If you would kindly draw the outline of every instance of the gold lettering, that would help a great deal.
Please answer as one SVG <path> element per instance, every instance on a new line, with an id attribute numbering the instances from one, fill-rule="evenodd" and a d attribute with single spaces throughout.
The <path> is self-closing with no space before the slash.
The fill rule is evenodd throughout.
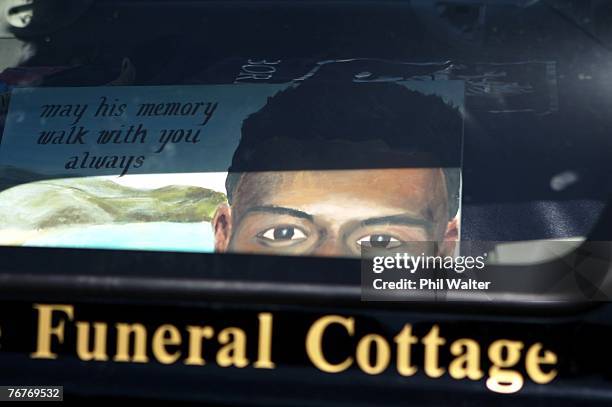
<path id="1" fill-rule="evenodd" d="M 249 362 L 246 356 L 246 335 L 244 331 L 235 327 L 229 327 L 221 331 L 218 336 L 218 340 L 220 344 L 224 345 L 217 353 L 217 364 L 222 367 L 234 366 L 240 368 L 247 366 Z"/>
<path id="2" fill-rule="evenodd" d="M 524 380 L 521 374 L 514 370 L 505 369 L 513 367 L 519 362 L 521 355 L 521 350 L 524 344 L 518 341 L 502 340 L 498 340 L 489 345 L 488 354 L 490 360 L 493 365 L 489 370 L 489 378 L 486 382 L 487 387 L 491 390 L 495 392 L 507 394 L 519 391 L 523 387 Z M 505 352 L 506 357 L 503 356 Z"/>
<path id="3" fill-rule="evenodd" d="M 256 368 L 267 369 L 271 369 L 275 368 L 275 364 L 271 361 L 272 339 L 272 331 L 273 317 L 271 313 L 260 313 L 258 316 L 259 321 L 258 350 L 258 357 L 253 366 Z"/>
<path id="4" fill-rule="evenodd" d="M 177 361 L 182 353 L 178 350 L 171 353 L 167 351 L 167 346 L 180 345 L 182 339 L 179 330 L 174 325 L 166 324 L 158 327 L 153 336 L 152 350 L 155 357 L 161 364 L 171 364 Z"/>
<path id="5" fill-rule="evenodd" d="M 438 348 L 446 343 L 446 339 L 439 337 L 439 329 L 438 325 L 434 325 L 430 331 L 422 340 L 425 347 L 424 358 L 424 370 L 427 376 L 434 378 L 438 378 L 444 374 L 445 370 L 444 368 L 439 367 L 439 352 Z"/>
<path id="6" fill-rule="evenodd" d="M 471 339 L 458 339 L 451 344 L 450 351 L 456 358 L 449 364 L 449 375 L 455 379 L 462 379 L 466 377 L 472 380 L 478 380 L 482 378 L 484 374 L 480 367 L 480 347 L 478 343 Z"/>
<path id="7" fill-rule="evenodd" d="M 203 339 L 209 339 L 213 337 L 214 331 L 212 327 L 208 326 L 198 327 L 200 326 L 187 326 L 187 330 L 190 336 L 189 339 L 189 353 L 187 358 L 184 363 L 188 365 L 205 365 L 205 361 L 202 354 L 202 343 Z"/>
<path id="8" fill-rule="evenodd" d="M 93 351 L 89 349 L 90 337 L 90 323 L 86 322 L 76 322 L 77 332 L 77 354 L 79 358 L 84 361 L 89 361 L 93 360 L 100 361 L 108 361 L 108 356 L 106 351 L 107 343 L 107 324 L 103 322 L 96 322 L 93 324 L 94 328 L 94 347 Z"/>
<path id="9" fill-rule="evenodd" d="M 371 375 L 375 375 L 384 371 L 388 366 L 390 359 L 390 349 L 389 345 L 384 338 L 379 335 L 374 334 L 370 334 L 363 337 L 358 344 L 356 357 L 357 363 L 364 372 Z M 371 365 L 371 354 L 370 352 L 373 344 L 375 344 L 375 350 L 376 356 L 375 363 Z"/>
<path id="10" fill-rule="evenodd" d="M 490 344 L 487 351 L 490 367 L 487 373 L 482 366 L 481 344 L 477 340 L 466 338 L 457 339 L 450 344 L 451 363 L 441 365 L 440 350 L 448 341 L 441 336 L 439 325 L 433 325 L 427 334 L 421 338 L 414 335 L 412 324 L 405 324 L 393 339 L 397 350 L 396 368 L 400 376 L 414 376 L 421 365 L 412 360 L 415 344 L 422 343 L 424 352 L 423 371 L 429 378 L 439 378 L 447 372 L 454 379 L 480 380 L 488 373 L 485 384 L 489 390 L 499 393 L 515 393 L 522 389 L 527 379 L 539 384 L 548 384 L 558 376 L 558 356 L 539 342 L 530 346 L 525 355 L 525 374 L 521 373 L 524 342 L 504 339 L 497 340 Z M 374 333 L 367 334 L 358 341 L 355 351 L 346 349 L 344 354 L 331 353 L 340 346 L 329 346 L 324 341 L 327 334 L 336 338 L 340 335 L 349 343 L 355 335 L 355 318 L 336 315 L 324 315 L 312 324 L 305 338 L 306 353 L 312 365 L 323 372 L 338 373 L 347 370 L 355 363 L 366 374 L 377 375 L 386 371 L 391 363 L 392 351 L 390 338 Z M 74 305 L 60 304 L 32 304 L 37 314 L 36 350 L 29 355 L 34 359 L 57 359 L 59 352 L 75 339 L 76 355 L 81 361 L 107 361 L 113 356 L 108 350 L 109 326 L 107 322 L 95 322 L 75 321 Z M 138 323 L 115 323 L 116 347 L 113 362 L 148 363 L 148 333 L 146 325 Z M 219 346 L 216 356 L 217 366 L 245 368 L 253 361 L 249 357 L 246 331 L 238 327 L 228 327 L 219 331 L 217 339 Z M 151 352 L 156 360 L 163 364 L 172 364 L 184 357 L 182 329 L 172 324 L 164 324 L 157 328 L 151 338 Z M 258 369 L 274 369 L 276 364 L 272 361 L 273 313 L 263 312 L 258 314 L 257 358 L 252 365 Z M 204 341 L 216 337 L 212 326 L 185 326 L 189 336 L 188 352 L 184 365 L 206 365 L 204 355 Z M 67 322 L 75 325 L 67 328 Z"/>
<path id="11" fill-rule="evenodd" d="M 338 364 L 332 364 L 325 359 L 323 352 L 322 341 L 324 332 L 330 324 L 338 324 L 344 327 L 347 332 L 350 336 L 354 335 L 354 319 L 344 317 L 337 315 L 329 315 L 320 318 L 314 322 L 308 332 L 306 339 L 306 348 L 308 356 L 312 363 L 320 370 L 329 373 L 337 373 L 346 370 L 353 362 L 353 357 L 348 357 L 342 362 Z"/>
<path id="12" fill-rule="evenodd" d="M 62 344 L 64 340 L 64 336 L 65 320 L 62 319 L 57 326 L 52 326 L 52 322 L 53 312 L 63 312 L 71 321 L 74 317 L 74 307 L 70 305 L 60 305 L 34 304 L 33 308 L 38 310 L 37 346 L 36 351 L 29 356 L 35 359 L 56 359 L 58 354 L 51 352 L 51 347 L 52 335 L 57 338 L 58 343 Z"/>
<path id="13" fill-rule="evenodd" d="M 117 362 L 125 362 L 148 363 L 148 358 L 146 352 L 146 348 L 147 332 L 145 327 L 141 324 L 134 324 L 119 323 L 115 324 L 117 331 L 117 352 L 113 360 Z M 132 332 L 134 335 L 134 354 L 131 358 L 129 352 L 130 346 L 130 340 Z"/>
<path id="14" fill-rule="evenodd" d="M 405 376 L 410 376 L 416 373 L 417 368 L 411 364 L 411 346 L 418 342 L 418 338 L 412 335 L 412 327 L 410 324 L 406 324 L 402 330 L 394 339 L 397 345 L 397 369 L 400 375 Z"/>
<path id="15" fill-rule="evenodd" d="M 557 357 L 555 353 L 547 350 L 544 352 L 544 356 L 540 356 L 540 352 L 542 349 L 542 343 L 533 344 L 528 351 L 526 357 L 526 371 L 530 378 L 535 382 L 539 384 L 545 384 L 550 382 L 557 376 L 557 370 L 553 369 L 548 373 L 544 373 L 541 369 L 541 364 L 546 364 L 553 365 L 557 363 Z"/>

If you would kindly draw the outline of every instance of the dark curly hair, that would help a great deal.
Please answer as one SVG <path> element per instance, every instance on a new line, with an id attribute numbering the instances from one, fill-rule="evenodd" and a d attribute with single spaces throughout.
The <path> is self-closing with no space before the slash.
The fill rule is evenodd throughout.
<path id="1" fill-rule="evenodd" d="M 230 204 L 241 174 L 245 172 L 268 171 L 416 167 L 443 167 L 446 177 L 450 216 L 454 217 L 458 208 L 460 176 L 456 168 L 460 166 L 461 153 L 462 117 L 458 108 L 447 103 L 440 97 L 411 90 L 402 84 L 390 82 L 371 83 L 308 81 L 290 87 L 269 98 L 265 106 L 243 121 L 241 141 L 234 154 L 226 182 L 228 197 Z"/>

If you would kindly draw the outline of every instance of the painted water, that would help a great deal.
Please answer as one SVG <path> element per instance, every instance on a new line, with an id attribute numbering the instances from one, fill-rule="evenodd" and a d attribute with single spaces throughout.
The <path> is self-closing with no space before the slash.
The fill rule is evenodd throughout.
<path id="1" fill-rule="evenodd" d="M 75 248 L 104 249 L 149 250 L 197 252 L 212 252 L 214 248 L 214 240 L 211 226 L 209 222 L 191 222 L 187 223 L 169 222 L 148 222 L 144 223 L 133 223 L 102 225 L 78 225 L 41 231 L 31 238 L 24 242 L 24 246 Z"/>

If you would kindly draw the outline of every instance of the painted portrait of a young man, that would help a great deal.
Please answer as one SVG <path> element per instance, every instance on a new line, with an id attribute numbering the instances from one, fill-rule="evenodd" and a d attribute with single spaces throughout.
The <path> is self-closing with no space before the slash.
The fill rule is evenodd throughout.
<path id="1" fill-rule="evenodd" d="M 426 95 L 397 83 L 331 83 L 307 81 L 296 87 L 291 87 L 271 97 L 263 108 L 249 116 L 243 123 L 240 143 L 234 155 L 226 183 L 228 203 L 219 206 L 212 221 L 216 252 L 231 252 L 345 257 L 359 256 L 363 245 L 391 249 L 404 242 L 425 241 L 439 242 L 442 251 L 451 252 L 459 236 L 459 220 L 460 172 L 457 166 L 461 139 L 462 119 L 459 109 L 435 95 Z"/>

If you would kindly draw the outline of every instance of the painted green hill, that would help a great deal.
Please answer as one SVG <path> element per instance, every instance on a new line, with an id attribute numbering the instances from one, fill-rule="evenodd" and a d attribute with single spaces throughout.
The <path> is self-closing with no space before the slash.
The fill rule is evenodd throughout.
<path id="1" fill-rule="evenodd" d="M 139 189 L 123 186 L 106 179 L 94 178 L 72 178 L 67 179 L 38 181 L 10 188 L 0 193 L 0 229 L 12 228 L 19 229 L 40 229 L 78 224 L 97 224 L 147 222 L 195 222 L 210 221 L 217 206 L 227 200 L 224 194 L 204 188 L 192 186 L 173 185 L 151 190 Z"/>

